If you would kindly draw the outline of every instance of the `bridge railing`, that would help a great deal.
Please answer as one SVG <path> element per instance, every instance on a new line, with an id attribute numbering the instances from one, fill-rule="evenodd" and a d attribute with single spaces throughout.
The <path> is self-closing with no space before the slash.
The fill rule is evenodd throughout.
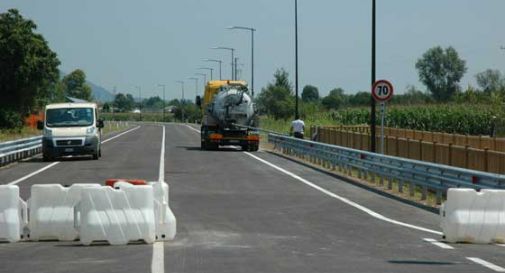
<path id="1" fill-rule="evenodd" d="M 461 187 L 479 189 L 489 188 L 496 189 L 505 189 L 505 175 L 496 174 L 448 166 L 444 165 L 384 155 L 339 146 L 299 139 L 282 135 L 270 133 L 268 137 L 269 143 L 273 144 L 274 148 L 286 154 L 302 158 L 329 168 L 336 169 L 350 175 L 357 174 L 358 178 L 371 180 L 382 185 L 387 182 L 387 189 L 392 189 L 395 183 L 399 192 L 404 192 L 404 186 L 408 188 L 410 196 L 414 196 L 417 190 L 421 192 L 421 200 L 426 200 L 429 191 L 436 193 L 436 201 L 439 205 L 448 188 Z"/>

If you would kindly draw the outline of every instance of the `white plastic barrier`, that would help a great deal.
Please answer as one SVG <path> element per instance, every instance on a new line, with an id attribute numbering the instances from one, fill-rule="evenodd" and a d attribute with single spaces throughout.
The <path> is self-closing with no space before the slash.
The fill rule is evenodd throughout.
<path id="1" fill-rule="evenodd" d="M 440 211 L 441 217 L 441 225 L 445 238 L 449 242 L 482 243 L 505 243 L 505 190 L 498 190 L 484 189 L 479 192 L 472 189 L 462 189 L 450 188 L 447 194 L 447 200 L 442 206 Z"/>
<path id="2" fill-rule="evenodd" d="M 31 197 L 29 201 L 30 215 L 29 229 L 30 231 L 29 238 L 34 241 L 43 240 L 50 240 L 54 239 L 62 241 L 72 241 L 78 238 L 78 233 L 74 226 L 74 206 L 80 201 L 82 189 L 92 187 L 100 187 L 100 184 L 74 184 L 69 187 L 64 187 L 59 184 L 37 184 L 32 186 L 31 191 Z"/>
<path id="3" fill-rule="evenodd" d="M 19 196 L 19 187 L 15 185 L 0 185 L 0 241 L 16 242 L 20 240 L 22 235 L 23 229 L 27 222 L 27 208 L 26 204 Z"/>
<path id="4" fill-rule="evenodd" d="M 154 193 L 154 210 L 155 214 L 156 234 L 156 240 L 166 241 L 174 239 L 176 234 L 176 219 L 174 215 L 169 206 L 169 187 L 167 183 L 163 182 L 148 182 L 153 187 Z"/>
<path id="5" fill-rule="evenodd" d="M 89 245 L 94 241 L 107 241 L 112 245 L 123 245 L 135 240 L 143 240 L 147 243 L 153 243 L 155 240 L 155 230 L 154 207 L 153 188 L 149 185 L 134 186 L 130 184 L 122 182 L 115 183 L 116 189 L 106 186 L 82 189 L 81 193 L 82 197 L 74 212 L 76 215 L 80 213 L 80 217 L 73 217 L 77 220 L 75 226 L 79 230 L 81 243 L 85 245 Z"/>

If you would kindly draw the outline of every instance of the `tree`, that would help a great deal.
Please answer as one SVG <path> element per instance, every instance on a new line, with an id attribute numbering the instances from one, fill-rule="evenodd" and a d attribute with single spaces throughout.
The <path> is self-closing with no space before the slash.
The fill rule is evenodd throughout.
<path id="1" fill-rule="evenodd" d="M 268 84 L 266 88 L 263 88 L 257 99 L 257 103 L 259 110 L 263 113 L 270 115 L 276 119 L 286 119 L 292 115 L 294 107 L 294 98 L 292 90 L 292 85 L 289 81 L 289 74 L 283 69 L 279 69 L 274 74 L 274 82 Z"/>
<path id="2" fill-rule="evenodd" d="M 125 95 L 122 93 L 118 93 L 115 97 L 113 104 L 115 111 L 120 112 L 127 112 L 133 110 L 135 103 L 133 96 L 130 94 Z"/>
<path id="3" fill-rule="evenodd" d="M 488 70 L 486 70 L 475 75 L 477 83 L 482 90 L 487 93 L 496 92 L 505 90 L 505 79 L 502 75 L 500 71 L 498 70 L 486 69 Z"/>
<path id="4" fill-rule="evenodd" d="M 62 79 L 62 83 L 64 87 L 66 97 L 67 96 L 82 99 L 88 101 L 92 101 L 92 93 L 91 88 L 86 82 L 86 76 L 84 72 L 80 69 L 76 69 L 71 73 L 67 75 Z"/>
<path id="5" fill-rule="evenodd" d="M 335 109 L 335 110 L 341 107 L 344 102 L 344 90 L 341 88 L 334 88 L 336 89 L 331 90 L 327 96 L 322 99 L 322 103 L 325 108 L 330 109 Z"/>
<path id="6" fill-rule="evenodd" d="M 348 102 L 350 106 L 367 106 L 370 104 L 371 96 L 370 92 L 360 91 L 353 95 L 350 95 L 348 99 Z"/>
<path id="7" fill-rule="evenodd" d="M 448 101 L 453 95 L 459 91 L 459 82 L 463 76 L 467 69 L 464 60 L 460 59 L 457 52 L 453 47 L 449 47 L 444 50 L 439 46 L 427 50 L 416 64 L 416 68 L 418 71 L 420 81 L 423 82 L 431 93 L 435 100 L 440 101 Z"/>
<path id="8" fill-rule="evenodd" d="M 12 128 L 22 126 L 23 116 L 27 114 L 34 109 L 43 105 L 50 99 L 55 89 L 55 84 L 59 77 L 58 65 L 60 64 L 56 54 L 49 47 L 46 40 L 39 34 L 33 32 L 37 27 L 34 22 L 23 18 L 16 9 L 11 9 L 6 12 L 0 14 L 0 122 L 0 128 Z"/>
<path id="9" fill-rule="evenodd" d="M 162 110 L 164 105 L 163 104 L 163 100 L 158 96 L 154 96 L 156 97 L 151 97 L 149 98 L 144 100 L 143 103 L 144 108 L 150 109 L 153 110 Z"/>
<path id="10" fill-rule="evenodd" d="M 301 97 L 303 102 L 314 102 L 319 100 L 319 95 L 318 88 L 314 86 L 310 85 L 306 85 L 303 89 Z"/>

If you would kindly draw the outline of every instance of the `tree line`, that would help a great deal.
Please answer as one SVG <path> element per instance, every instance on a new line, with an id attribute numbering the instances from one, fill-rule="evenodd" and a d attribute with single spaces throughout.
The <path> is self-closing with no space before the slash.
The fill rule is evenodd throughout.
<path id="1" fill-rule="evenodd" d="M 74 97 L 86 100 L 92 100 L 91 89 L 86 83 L 86 76 L 83 70 L 78 69 L 62 78 L 59 69 L 60 61 L 55 52 L 50 49 L 47 42 L 41 34 L 35 32 L 37 28 L 36 24 L 31 20 L 26 19 L 15 9 L 11 9 L 6 12 L 0 14 L 0 129 L 10 129 L 22 127 L 24 118 L 31 113 L 42 108 L 45 104 L 53 102 L 64 102 L 66 96 Z"/>
<path id="2" fill-rule="evenodd" d="M 393 97 L 391 104 L 402 105 L 414 105 L 451 102 L 460 103 L 470 103 L 493 104 L 505 102 L 505 76 L 498 70 L 488 69 L 475 75 L 478 87 L 469 86 L 463 91 L 459 84 L 467 70 L 466 61 L 460 58 L 456 50 L 452 47 L 444 48 L 437 46 L 426 51 L 417 61 L 415 65 L 420 81 L 427 87 L 427 92 L 420 91 L 413 86 L 408 86 L 403 94 L 398 94 Z M 274 74 L 274 80 L 264 88 L 256 99 L 260 112 L 276 119 L 285 119 L 292 118 L 294 114 L 295 98 L 292 84 L 289 80 L 289 74 L 283 69 L 278 69 Z M 306 85 L 302 90 L 300 100 L 300 114 L 309 115 L 324 110 L 336 110 L 346 107 L 368 106 L 371 100 L 370 91 L 360 91 L 354 94 L 348 94 L 341 88 L 337 87 L 329 91 L 327 96 L 321 97 L 318 88 L 313 85 Z"/>

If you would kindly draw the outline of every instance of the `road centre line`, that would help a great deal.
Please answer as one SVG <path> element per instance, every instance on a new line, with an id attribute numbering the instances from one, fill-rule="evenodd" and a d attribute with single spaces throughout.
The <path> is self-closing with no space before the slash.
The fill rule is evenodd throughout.
<path id="1" fill-rule="evenodd" d="M 481 259 L 476 257 L 465 257 L 469 260 L 475 263 L 483 266 L 494 271 L 499 272 L 505 272 L 505 268 L 499 266 Z"/>
<path id="2" fill-rule="evenodd" d="M 151 268 L 151 273 L 164 273 L 164 242 L 163 241 L 159 242 L 153 242 L 153 250 Z M 165 164 L 165 127 L 166 126 L 162 125 L 163 131 L 162 129 L 162 134 L 161 149 L 160 156 L 159 175 L 158 182 L 164 182 Z"/>
<path id="3" fill-rule="evenodd" d="M 438 241 L 432 238 L 423 238 L 423 240 L 430 243 L 443 249 L 453 249 L 455 248 L 449 245 Z"/>
<path id="4" fill-rule="evenodd" d="M 430 233 L 442 236 L 443 234 L 442 232 L 418 226 L 406 223 L 389 218 L 350 200 L 346 198 L 342 197 L 311 182 L 301 177 L 271 163 L 248 152 L 243 152 L 253 158 L 293 178 L 321 192 L 325 194 L 360 210 L 364 212 L 377 219 L 397 225 L 413 229 Z M 186 124 L 187 127 L 199 133 L 200 131 Z"/>
<path id="5" fill-rule="evenodd" d="M 13 185 L 17 184 L 46 170 L 55 166 L 61 162 L 62 161 L 56 161 L 44 167 L 26 175 L 14 181 L 7 183 L 9 185 Z M 103 141 L 102 140 L 102 144 L 114 139 L 127 133 L 131 132 L 140 128 L 140 126 L 138 126 L 129 130 L 107 139 Z"/>

